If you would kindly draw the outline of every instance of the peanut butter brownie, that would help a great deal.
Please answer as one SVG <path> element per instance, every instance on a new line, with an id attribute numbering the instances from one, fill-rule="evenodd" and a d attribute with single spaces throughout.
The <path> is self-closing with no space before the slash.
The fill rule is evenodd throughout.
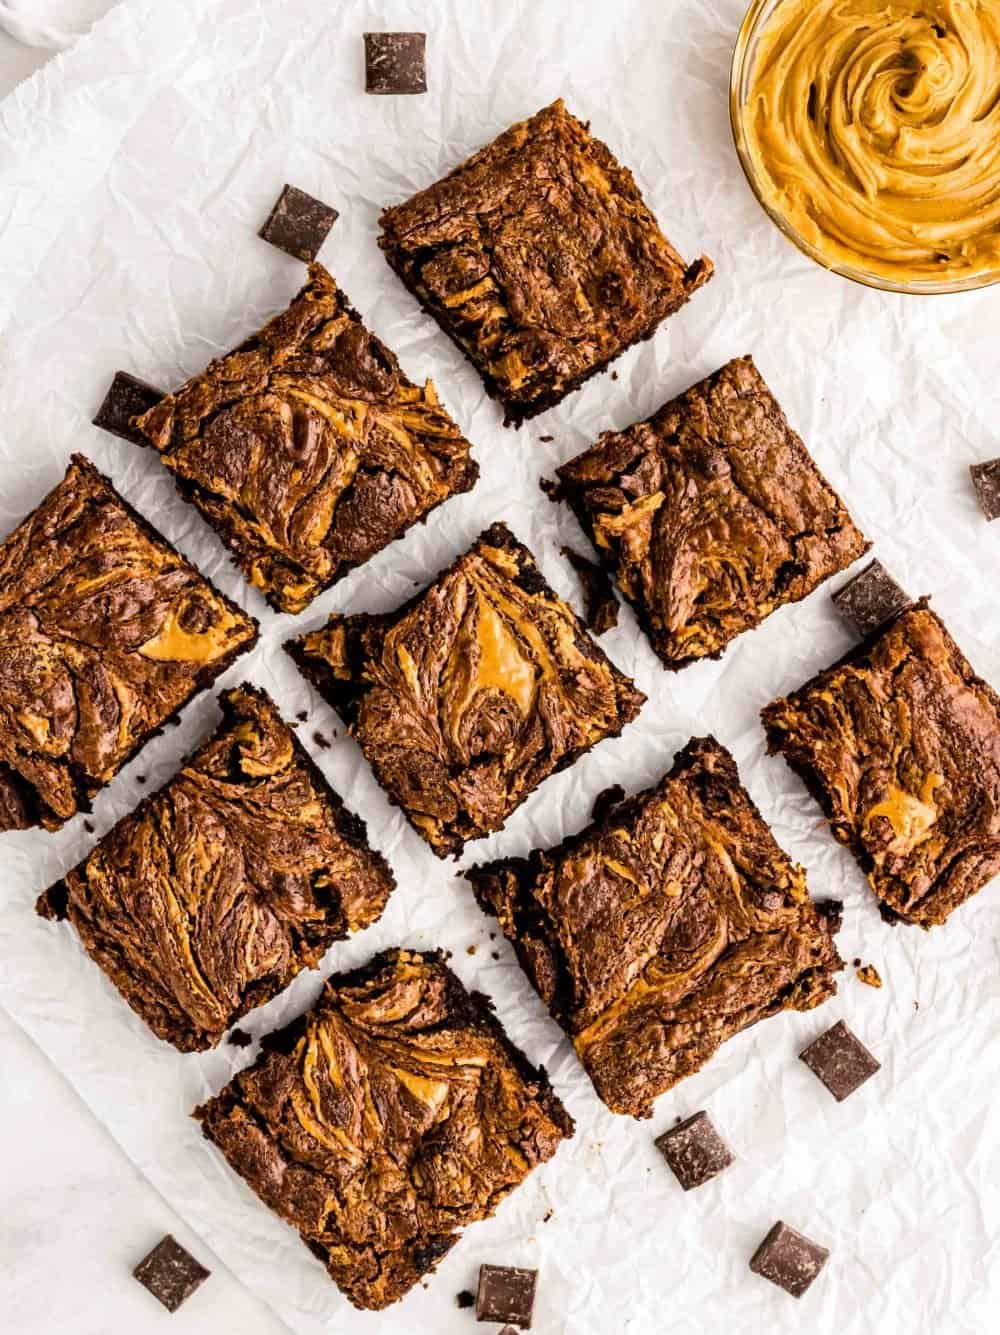
<path id="1" fill-rule="evenodd" d="M 646 338 L 712 276 L 712 263 L 705 257 L 687 265 L 661 231 L 628 170 L 565 107 L 561 99 L 508 130 L 433 185 L 382 214 L 380 244 L 392 269 L 478 369 L 488 393 L 503 404 L 508 422 L 519 423 L 552 406 L 636 342 Z"/>
<path id="2" fill-rule="evenodd" d="M 244 685 L 220 696 L 224 719 L 216 732 L 189 758 L 175 778 L 116 825 L 77 867 L 38 899 L 39 914 L 71 921 L 88 952 L 156 1035 L 185 1052 L 215 1046 L 235 1020 L 281 991 L 304 967 L 316 967 L 331 944 L 378 919 L 395 883 L 385 860 L 367 846 L 364 824 L 342 806 L 263 690 Z"/>
<path id="3" fill-rule="evenodd" d="M 712 738 L 691 741 L 658 785 L 626 801 L 554 849 L 485 864 L 466 872 L 485 911 L 495 914 L 532 983 L 572 1041 L 601 1099 L 615 1112 L 648 1118 L 656 1098 L 705 1064 L 725 1040 L 759 1020 L 785 1009 L 811 1010 L 836 992 L 834 974 L 844 967 L 832 939 L 837 906 L 815 905 L 808 896 L 804 873 L 782 851 L 742 785 L 732 756 Z"/>
<path id="4" fill-rule="evenodd" d="M 118 495 L 108 480 L 83 456 L 75 454 L 63 480 L 0 546 L 0 831 L 40 825 L 54 830 L 81 810 L 90 810 L 90 800 L 193 694 L 208 685 L 256 640 L 256 623 L 210 584 Z"/>
<path id="5" fill-rule="evenodd" d="M 447 1254 L 466 1225 L 490 1216 L 501 1201 L 573 1134 L 573 1123 L 546 1080 L 506 1038 L 485 996 L 467 993 L 439 954 L 390 950 L 362 969 L 331 977 L 314 1009 L 267 1040 L 262 1057 L 194 1113 L 208 1136 L 261 1199 L 296 1229 L 354 1306 L 377 1311 L 400 1299 Z"/>
<path id="6" fill-rule="evenodd" d="M 870 546 L 816 466 L 749 357 L 735 360 L 664 406 L 651 418 L 619 432 L 606 432 L 594 447 L 558 469 L 557 495 L 565 497 L 633 607 L 654 649 L 668 668 L 677 669 L 701 658 L 717 658 L 735 636 L 760 624 L 775 608 L 801 599 L 865 552 Z"/>
<path id="7" fill-rule="evenodd" d="M 881 904 L 893 915 L 926 928 L 944 922 L 951 912 L 1000 872 L 1000 696 L 978 677 L 936 614 L 921 599 L 837 663 L 762 712 L 771 752 L 780 752 L 823 807 L 835 837 L 853 851 Z"/>
<path id="8" fill-rule="evenodd" d="M 319 593 L 378 552 L 451 495 L 470 490 L 479 474 L 466 440 L 438 400 L 432 381 L 421 388 L 406 379 L 393 353 L 366 328 L 326 269 L 314 262 L 307 283 L 287 308 L 254 336 L 135 420 L 173 474 L 182 495 L 193 502 L 232 550 L 244 574 L 278 611 L 299 612 Z"/>
<path id="9" fill-rule="evenodd" d="M 383 788 L 439 856 L 458 855 L 468 841 L 495 831 L 547 776 L 567 766 L 604 737 L 617 735 L 636 715 L 645 697 L 609 660 L 568 605 L 547 585 L 528 550 L 501 524 L 495 525 L 429 587 L 392 614 L 332 615 L 326 626 L 285 646 L 307 676 L 348 723 Z"/>

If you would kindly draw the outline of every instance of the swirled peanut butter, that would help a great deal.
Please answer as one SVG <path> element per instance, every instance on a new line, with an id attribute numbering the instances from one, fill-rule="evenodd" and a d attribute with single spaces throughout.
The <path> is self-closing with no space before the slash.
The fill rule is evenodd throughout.
<path id="1" fill-rule="evenodd" d="M 1000 0 L 784 0 L 764 27 L 752 74 L 745 128 L 763 200 L 830 264 L 850 264 L 895 281 L 959 280 L 1000 268 Z"/>

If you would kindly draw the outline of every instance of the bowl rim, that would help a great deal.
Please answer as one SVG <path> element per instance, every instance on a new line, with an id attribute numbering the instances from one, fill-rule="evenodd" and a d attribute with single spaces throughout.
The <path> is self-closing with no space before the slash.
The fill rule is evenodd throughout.
<path id="1" fill-rule="evenodd" d="M 745 78 L 750 73 L 753 42 L 765 11 L 767 21 L 784 0 L 752 0 L 738 30 L 730 68 L 729 103 L 730 124 L 738 159 L 752 193 L 762 209 L 788 241 L 822 268 L 870 289 L 909 295 L 936 296 L 983 290 L 1000 283 L 1000 268 L 964 278 L 942 281 L 933 279 L 904 281 L 870 271 L 863 267 L 827 257 L 802 236 L 781 213 L 771 206 L 764 197 L 748 145 L 748 138 L 743 118 L 744 106 L 742 95 Z"/>

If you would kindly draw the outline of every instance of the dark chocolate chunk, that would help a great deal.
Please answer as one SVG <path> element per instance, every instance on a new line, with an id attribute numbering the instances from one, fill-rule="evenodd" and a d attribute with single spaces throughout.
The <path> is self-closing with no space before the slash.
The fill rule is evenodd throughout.
<path id="1" fill-rule="evenodd" d="M 586 624 L 596 635 L 600 635 L 617 625 L 619 610 L 609 575 L 605 570 L 580 555 L 571 548 L 563 545 L 561 552 L 573 567 L 580 581 L 584 595 Z"/>
<path id="2" fill-rule="evenodd" d="M 973 465 L 971 465 L 970 472 L 982 510 L 987 520 L 991 521 L 1000 518 L 1000 458 Z"/>
<path id="3" fill-rule="evenodd" d="M 766 1278 L 798 1299 L 804 1294 L 823 1268 L 829 1257 L 829 1250 L 813 1242 L 780 1221 L 773 1226 L 752 1257 L 749 1264 L 752 1271 Z"/>
<path id="4" fill-rule="evenodd" d="M 337 210 L 294 186 L 285 184 L 267 219 L 258 234 L 261 238 L 294 257 L 306 262 L 313 262 L 339 215 Z"/>
<path id="5" fill-rule="evenodd" d="M 832 600 L 843 617 L 854 626 L 860 636 L 867 637 L 913 602 L 877 559 L 872 561 L 832 596 Z"/>
<path id="6" fill-rule="evenodd" d="M 476 1299 L 474 1294 L 467 1290 L 462 1290 L 456 1296 L 456 1306 L 460 1309 L 471 1309 L 475 1304 Z"/>
<path id="7" fill-rule="evenodd" d="M 379 32 L 364 34 L 366 69 L 366 92 L 370 94 L 417 94 L 427 92 L 425 57 L 425 34 L 418 32 Z"/>
<path id="8" fill-rule="evenodd" d="M 483 1265 L 480 1269 L 479 1283 L 476 1301 L 476 1318 L 482 1322 L 508 1322 L 522 1329 L 530 1329 L 531 1325 L 537 1280 L 537 1270 L 503 1266 Z"/>
<path id="9" fill-rule="evenodd" d="M 599 823 L 605 821 L 610 814 L 625 798 L 625 791 L 621 785 L 615 784 L 601 791 L 594 800 L 591 816 L 592 822 Z"/>
<path id="10" fill-rule="evenodd" d="M 144 446 L 149 443 L 146 437 L 131 425 L 133 418 L 146 412 L 158 403 L 164 396 L 164 392 L 125 372 L 117 371 L 96 415 L 92 420 L 93 424 L 129 442 Z"/>
<path id="11" fill-rule="evenodd" d="M 838 1102 L 844 1100 L 880 1069 L 880 1064 L 843 1021 L 839 1022 L 817 1038 L 800 1053 L 800 1058 L 825 1085 Z"/>
<path id="12" fill-rule="evenodd" d="M 232 1045 L 239 1048 L 245 1048 L 249 1046 L 253 1043 L 253 1036 L 236 1026 L 231 1032 L 227 1041 Z"/>
<path id="13" fill-rule="evenodd" d="M 707 1182 L 734 1162 L 732 1153 L 719 1135 L 707 1113 L 701 1110 L 675 1126 L 656 1139 L 656 1144 L 683 1189 L 689 1191 Z"/>
<path id="14" fill-rule="evenodd" d="M 211 1273 L 183 1248 L 176 1241 L 171 1235 L 167 1235 L 134 1269 L 133 1275 L 169 1312 L 175 1312 L 197 1289 Z"/>

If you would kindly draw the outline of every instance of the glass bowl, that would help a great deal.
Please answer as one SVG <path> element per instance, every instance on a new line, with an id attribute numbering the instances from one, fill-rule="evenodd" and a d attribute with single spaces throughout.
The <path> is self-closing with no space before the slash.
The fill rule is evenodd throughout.
<path id="1" fill-rule="evenodd" d="M 983 289 L 1000 282 L 1000 270 L 983 271 L 964 278 L 899 280 L 823 254 L 799 233 L 783 215 L 768 203 L 761 185 L 759 171 L 751 153 L 745 120 L 756 57 L 762 35 L 770 19 L 783 0 L 752 0 L 739 30 L 732 63 L 730 85 L 730 119 L 737 153 L 746 178 L 758 202 L 785 237 L 820 266 L 867 287 L 886 291 L 925 295 L 935 295 Z"/>

